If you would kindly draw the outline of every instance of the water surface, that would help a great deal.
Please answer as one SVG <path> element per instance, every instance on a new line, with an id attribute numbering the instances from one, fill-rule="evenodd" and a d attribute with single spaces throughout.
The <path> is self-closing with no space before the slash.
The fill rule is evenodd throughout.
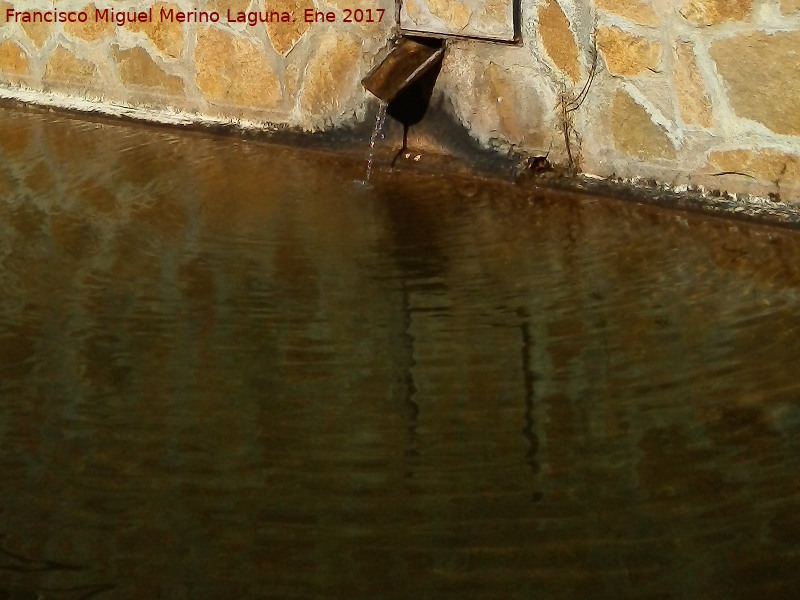
<path id="1" fill-rule="evenodd" d="M 492 598 L 529 599 L 675 598 L 740 599 L 793 598 L 800 586 L 800 238 L 797 234 L 610 201 L 462 179 L 374 173 L 369 187 L 358 184 L 364 166 L 324 155 L 242 141 L 0 108 L 0 599 Z"/>

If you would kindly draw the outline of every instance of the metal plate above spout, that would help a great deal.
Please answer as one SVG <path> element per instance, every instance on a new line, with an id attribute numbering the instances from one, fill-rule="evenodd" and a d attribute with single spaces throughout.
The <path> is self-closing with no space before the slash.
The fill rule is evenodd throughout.
<path id="1" fill-rule="evenodd" d="M 519 11 L 518 0 L 401 0 L 400 19 L 401 30 L 405 33 L 416 35 L 453 36 L 482 39 L 492 41 L 513 42 L 519 38 L 516 16 Z"/>

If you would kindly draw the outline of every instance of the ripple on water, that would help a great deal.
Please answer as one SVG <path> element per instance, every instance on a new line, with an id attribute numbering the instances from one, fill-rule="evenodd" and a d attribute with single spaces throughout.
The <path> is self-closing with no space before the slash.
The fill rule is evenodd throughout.
<path id="1" fill-rule="evenodd" d="M 796 314 L 800 305 L 800 248 L 796 234 L 617 203 L 458 178 L 394 174 L 355 188 L 361 166 L 299 151 L 147 128 L 82 122 L 50 114 L 0 110 L 0 597 L 108 598 L 347 597 L 382 598 L 788 598 L 800 585 L 798 389 L 791 359 L 800 353 Z"/>

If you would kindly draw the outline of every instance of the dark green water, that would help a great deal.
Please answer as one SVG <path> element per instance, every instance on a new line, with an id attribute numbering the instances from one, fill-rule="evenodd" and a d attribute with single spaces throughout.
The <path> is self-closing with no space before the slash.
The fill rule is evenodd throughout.
<path id="1" fill-rule="evenodd" d="M 798 234 L 595 199 L 457 179 L 378 173 L 369 189 L 356 183 L 364 165 L 265 145 L 0 109 L 0 599 L 440 599 L 796 598 L 800 585 L 800 242 Z"/>

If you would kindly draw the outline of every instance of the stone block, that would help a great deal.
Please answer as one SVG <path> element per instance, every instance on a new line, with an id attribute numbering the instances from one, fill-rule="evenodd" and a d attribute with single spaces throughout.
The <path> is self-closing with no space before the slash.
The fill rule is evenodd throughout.
<path id="1" fill-rule="evenodd" d="M 0 80 L 15 83 L 19 83 L 21 77 L 29 74 L 29 60 L 23 49 L 10 40 L 6 40 L 0 43 Z"/>
<path id="2" fill-rule="evenodd" d="M 647 111 L 628 94 L 618 89 L 613 100 L 611 114 L 611 123 L 615 149 L 627 155 L 641 159 L 674 159 L 676 155 L 675 149 L 663 128 L 654 123 Z"/>
<path id="3" fill-rule="evenodd" d="M 418 0 L 425 4 L 430 12 L 438 19 L 444 23 L 447 28 L 457 31 L 461 31 L 468 25 L 472 12 L 471 8 L 465 4 L 456 0 Z"/>
<path id="4" fill-rule="evenodd" d="M 711 102 L 696 63 L 692 44 L 688 42 L 678 42 L 674 49 L 674 53 L 672 73 L 674 87 L 677 98 L 680 116 L 683 122 L 688 125 L 699 125 L 703 127 L 710 127 L 712 120 L 712 111 Z"/>
<path id="5" fill-rule="evenodd" d="M 251 3 L 251 0 L 206 0 L 207 10 L 215 10 L 222 13 L 230 9 L 232 12 L 245 11 Z"/>
<path id="6" fill-rule="evenodd" d="M 660 25 L 662 20 L 656 13 L 648 0 L 595 0 L 595 6 L 605 12 L 619 16 L 639 24 L 655 27 Z"/>
<path id="7" fill-rule="evenodd" d="M 273 47 L 279 54 L 287 54 L 295 45 L 307 30 L 311 27 L 311 23 L 307 23 L 303 18 L 304 11 L 308 8 L 314 8 L 314 4 L 309 0 L 285 0 L 277 7 L 272 7 L 283 11 L 287 11 L 295 17 L 294 21 L 290 23 L 276 22 L 265 23 L 268 36 Z"/>
<path id="8" fill-rule="evenodd" d="M 91 4 L 80 10 L 88 15 L 87 21 L 83 23 L 77 22 L 64 24 L 64 32 L 68 35 L 81 39 L 88 42 L 93 42 L 113 33 L 114 29 L 113 23 L 95 19 L 95 5 Z"/>
<path id="9" fill-rule="evenodd" d="M 782 32 L 771 34 L 764 32 L 741 33 L 733 37 L 722 39 L 712 44 L 710 54 L 724 82 L 732 108 L 738 116 L 758 121 L 776 133 L 800 136 L 800 32 Z"/>
<path id="10" fill-rule="evenodd" d="M 691 23 L 701 26 L 705 26 L 734 21 L 745 21 L 749 19 L 752 10 L 753 0 L 683 0 L 679 9 L 681 16 Z"/>
<path id="11" fill-rule="evenodd" d="M 183 24 L 173 21 L 160 21 L 157 16 L 162 8 L 168 10 L 179 10 L 179 7 L 173 4 L 157 3 L 153 5 L 154 20 L 150 22 L 130 22 L 125 25 L 126 29 L 135 32 L 142 32 L 147 36 L 162 55 L 172 58 L 178 58 L 181 54 L 184 41 Z"/>
<path id="12" fill-rule="evenodd" d="M 8 22 L 6 18 L 6 11 L 15 7 L 13 5 L 6 2 L 0 2 L 0 28 Z"/>
<path id="13" fill-rule="evenodd" d="M 580 76 L 580 69 L 578 59 L 578 48 L 566 17 L 560 6 L 556 0 L 545 0 L 539 5 L 538 16 L 538 33 L 548 55 L 558 68 L 568 76 L 573 83 L 577 83 Z"/>
<path id="14" fill-rule="evenodd" d="M 478 3 L 475 13 L 476 22 L 480 23 L 482 28 L 489 30 L 497 29 L 498 36 L 504 36 L 504 33 L 513 33 L 514 22 L 513 17 L 513 4 L 511 0 L 484 0 Z"/>
<path id="15" fill-rule="evenodd" d="M 33 42 L 34 46 L 38 49 L 43 46 L 50 34 L 53 28 L 53 25 L 49 23 L 25 23 L 19 22 L 26 36 Z"/>
<path id="16" fill-rule="evenodd" d="M 468 25 L 471 15 L 470 9 L 464 4 L 458 1 L 448 2 L 444 0 L 404 0 L 402 7 L 401 20 L 404 28 L 422 31 L 443 33 L 453 31 L 461 31 Z"/>
<path id="17" fill-rule="evenodd" d="M 514 36 L 514 8 L 513 0 L 403 0 L 400 12 L 400 23 L 403 29 L 415 31 L 505 40 L 511 40 Z"/>
<path id="18" fill-rule="evenodd" d="M 782 13 L 787 14 L 794 13 L 800 11 L 800 0 L 781 0 L 780 8 Z"/>
<path id="19" fill-rule="evenodd" d="M 51 84 L 56 83 L 85 88 L 94 84 L 97 73 L 97 68 L 92 62 L 78 58 L 71 52 L 62 46 L 58 46 L 53 50 L 48 59 L 45 69 L 44 81 Z"/>
<path id="20" fill-rule="evenodd" d="M 196 71 L 195 80 L 203 96 L 213 102 L 250 108 L 274 108 L 281 99 L 281 88 L 279 79 L 262 48 L 258 44 L 245 39 L 239 38 L 215 28 L 209 27 L 200 29 L 197 35 L 194 57 Z"/>
<path id="21" fill-rule="evenodd" d="M 608 72 L 613 75 L 622 76 L 634 76 L 642 73 L 658 71 L 661 57 L 661 48 L 660 44 L 632 34 L 615 27 L 599 27 L 596 32 L 596 38 L 598 49 L 604 58 Z"/>
<path id="22" fill-rule="evenodd" d="M 359 71 L 362 59 L 361 45 L 354 39 L 343 33 L 331 31 L 321 40 L 318 50 L 307 66 L 299 99 L 299 107 L 304 120 L 314 120 L 327 119 L 337 114 L 342 106 L 353 93 L 359 83 Z"/>
<path id="23" fill-rule="evenodd" d="M 490 62 L 485 68 L 481 68 L 481 75 L 476 78 L 476 115 L 474 125 L 482 125 L 484 129 L 500 135 L 502 139 L 512 144 L 536 147 L 543 145 L 544 129 L 544 110 L 542 101 L 534 88 L 524 83 L 524 78 L 512 70 Z"/>
<path id="24" fill-rule="evenodd" d="M 167 74 L 150 56 L 143 48 L 139 47 L 123 50 L 115 44 L 111 49 L 113 57 L 116 63 L 120 79 L 123 85 L 156 90 L 173 95 L 181 94 L 185 88 L 180 77 Z"/>
<path id="25" fill-rule="evenodd" d="M 740 149 L 738 150 L 720 151 L 712 152 L 708 158 L 706 168 L 709 172 L 732 172 L 741 173 L 752 177 L 762 184 L 785 184 L 796 185 L 800 184 L 800 157 L 774 149 Z"/>

